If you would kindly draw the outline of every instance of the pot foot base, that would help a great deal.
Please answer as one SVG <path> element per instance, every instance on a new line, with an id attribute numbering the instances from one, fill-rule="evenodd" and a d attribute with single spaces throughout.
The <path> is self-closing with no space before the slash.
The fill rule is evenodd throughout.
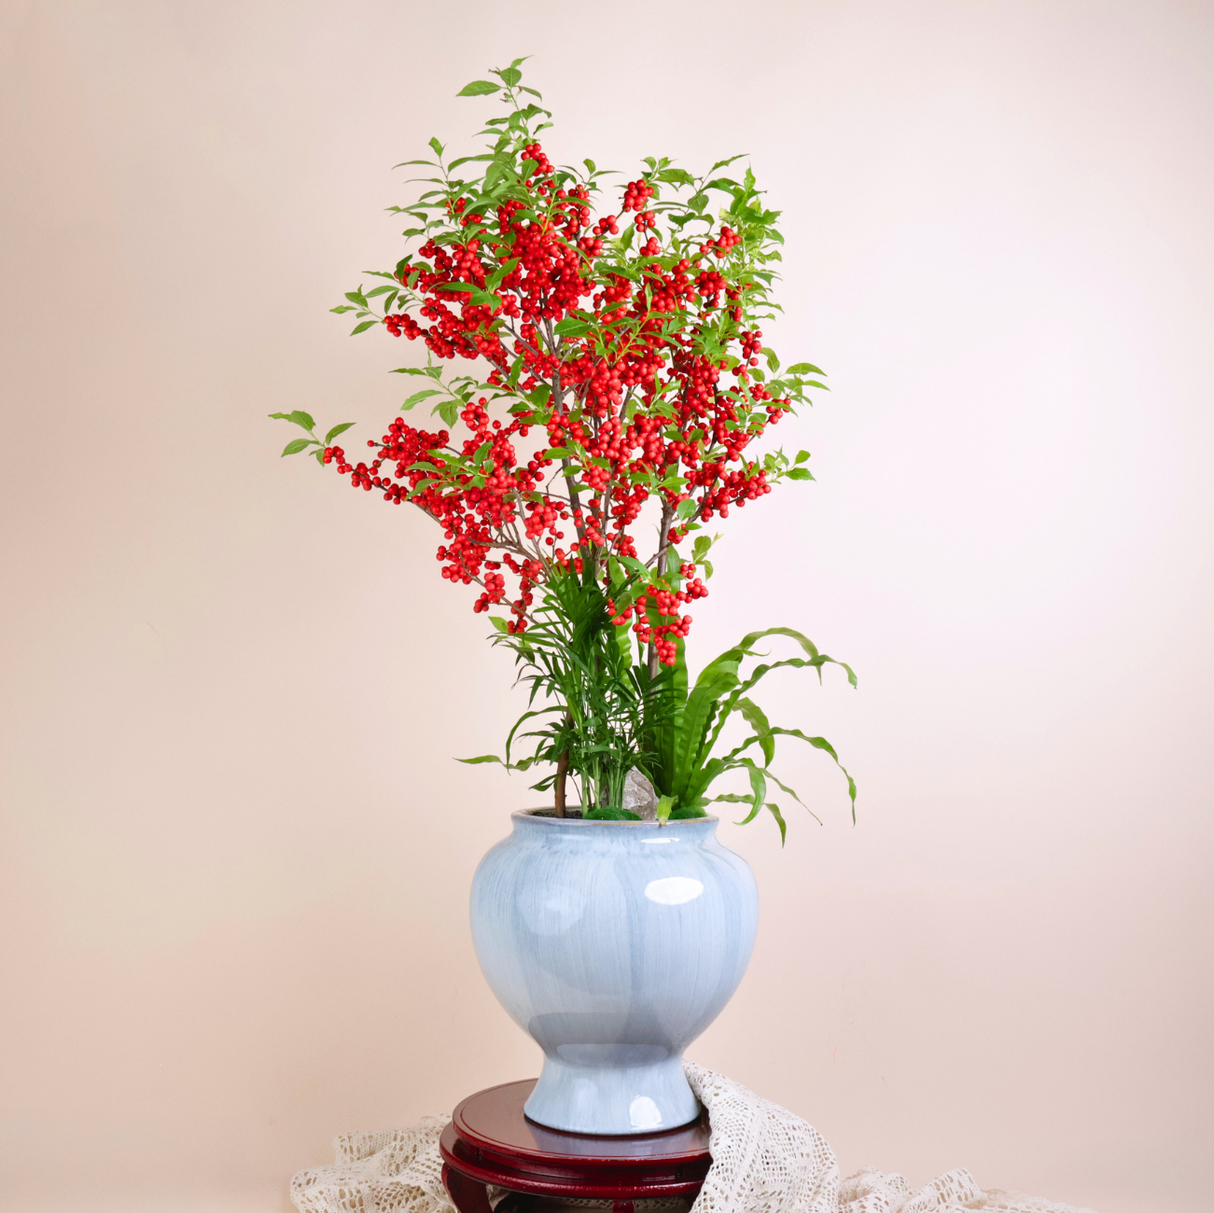
<path id="1" fill-rule="evenodd" d="M 541 1125 L 566 1132 L 597 1135 L 624 1136 L 661 1132 L 686 1125 L 698 1119 L 701 1109 L 684 1075 L 681 1056 L 669 1056 L 657 1062 L 629 1065 L 601 1065 L 571 1064 L 558 1057 L 546 1056 L 538 1083 L 523 1107 L 527 1118 Z"/>

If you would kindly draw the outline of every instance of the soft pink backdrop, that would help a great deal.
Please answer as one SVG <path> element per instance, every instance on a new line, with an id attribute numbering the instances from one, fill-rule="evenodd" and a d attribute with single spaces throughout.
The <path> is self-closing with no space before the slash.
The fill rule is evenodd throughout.
<path id="1" fill-rule="evenodd" d="M 745 150 L 786 220 L 785 313 L 771 344 L 826 367 L 835 391 L 779 437 L 812 450 L 817 484 L 791 487 L 733 520 L 693 636 L 701 660 L 753 626 L 787 622 L 856 665 L 862 686 L 772 684 L 772 714 L 831 736 L 861 781 L 857 828 L 832 769 L 789 750 L 786 770 L 812 790 L 825 827 L 795 816 L 784 852 L 770 822 L 722 832 L 755 866 L 764 898 L 760 944 L 740 993 L 691 1053 L 815 1122 L 849 1171 L 873 1163 L 920 1182 L 962 1164 L 985 1186 L 1016 1187 L 1113 1213 L 1205 1211 L 1211 1129 L 1211 323 L 1214 318 L 1214 14 L 1207 4 L 909 1 L 612 4 L 10 1 L 0 9 L 3 110 L 3 820 L 0 844 L 0 1204 L 7 1210 L 282 1210 L 291 1171 L 327 1159 L 336 1132 L 407 1124 L 480 1086 L 536 1072 L 537 1053 L 488 995 L 469 948 L 464 905 L 474 864 L 530 796 L 523 780 L 451 760 L 494 748 L 522 704 L 467 595 L 439 581 L 428 525 L 278 453 L 289 434 L 265 414 L 295 407 L 378 434 L 398 403 L 407 345 L 375 333 L 354 341 L 327 308 L 399 247 L 384 206 L 406 199 L 397 170 L 433 132 L 459 146 L 493 104 L 453 98 L 462 83 L 521 53 L 558 117 L 549 152 L 633 170 L 641 155 L 671 153 L 691 168 Z"/>

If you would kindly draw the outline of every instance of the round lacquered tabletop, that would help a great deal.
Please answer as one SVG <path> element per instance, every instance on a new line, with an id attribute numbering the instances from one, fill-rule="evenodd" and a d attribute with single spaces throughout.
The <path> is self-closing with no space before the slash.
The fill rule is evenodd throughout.
<path id="1" fill-rule="evenodd" d="M 547 1128 L 527 1119 L 522 1108 L 537 1080 L 529 1079 L 488 1088 L 461 1101 L 453 1115 L 453 1127 L 463 1143 L 489 1154 L 513 1159 L 607 1167 L 632 1166 L 678 1167 L 707 1160 L 709 1153 L 709 1125 L 706 1113 L 688 1125 L 660 1132 L 616 1137 L 573 1134 Z"/>

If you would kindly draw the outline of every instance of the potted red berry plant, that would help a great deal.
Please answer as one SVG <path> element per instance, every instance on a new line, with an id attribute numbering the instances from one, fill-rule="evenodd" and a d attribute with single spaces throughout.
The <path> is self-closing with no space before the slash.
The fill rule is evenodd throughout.
<path id="1" fill-rule="evenodd" d="M 272 414 L 303 428 L 282 454 L 310 453 L 364 492 L 423 511 L 441 530 L 441 576 L 473 590 L 472 610 L 489 616 L 493 640 L 516 653 L 531 700 L 499 756 L 467 759 L 541 773 L 535 789 L 551 792 L 551 807 L 515 816 L 514 834 L 486 855 L 473 886 L 473 929 L 479 959 L 500 1000 L 545 1049 L 546 1061 L 527 1114 L 552 1127 L 613 1134 L 683 1123 L 695 1112 L 679 1063 L 683 1048 L 724 1005 L 746 966 L 756 925 L 753 879 L 743 861 L 716 841 L 712 802 L 744 802 L 748 822 L 765 809 L 786 829 L 768 786 L 796 795 L 771 772 L 778 737 L 799 739 L 839 760 L 826 739 L 772 724 L 749 693 L 771 669 L 837 665 L 800 632 L 780 626 L 753 632 L 690 678 L 686 658 L 690 604 L 708 595 L 713 529 L 784 482 L 811 480 L 804 450 L 791 457 L 763 442 L 768 431 L 823 386 L 820 369 L 804 361 L 785 368 L 764 339 L 782 240 L 752 172 L 729 157 L 699 176 L 653 156 L 620 191 L 592 159 L 575 166 L 553 165 L 538 137 L 552 119 L 516 62 L 464 87 L 460 96 L 501 96 L 506 110 L 484 123 L 484 151 L 455 158 L 431 139 L 418 198 L 390 210 L 407 218 L 405 256 L 333 310 L 355 318 L 354 334 L 380 330 L 426 347 L 425 364 L 398 368 L 416 383 L 401 410 L 430 409 L 429 430 L 398 415 L 360 456 L 337 442 L 352 422 L 319 433 L 306 412 Z M 794 655 L 769 662 L 759 646 L 780 637 L 794 643 Z M 628 990 L 603 986 L 607 973 L 631 973 Z M 740 772 L 744 790 L 721 791 L 716 779 Z M 742 736 L 724 740 L 730 721 L 743 725 Z M 594 1098 L 576 1095 L 590 1072 Z"/>

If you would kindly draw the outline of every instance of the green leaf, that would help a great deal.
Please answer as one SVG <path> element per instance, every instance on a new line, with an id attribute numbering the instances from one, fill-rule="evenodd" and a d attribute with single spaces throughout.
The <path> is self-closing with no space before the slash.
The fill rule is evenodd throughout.
<path id="1" fill-rule="evenodd" d="M 521 72 L 515 67 L 509 67 L 496 72 L 506 85 L 512 88 L 518 84 L 521 80 L 522 76 Z"/>
<path id="2" fill-rule="evenodd" d="M 692 785 L 706 754 L 706 739 L 720 708 L 720 703 L 738 684 L 738 663 L 742 655 L 737 649 L 727 651 L 704 668 L 687 698 L 674 755 L 674 781 L 671 792 L 683 799 L 690 791 L 700 795 L 702 787 Z"/>
<path id="3" fill-rule="evenodd" d="M 333 439 L 353 426 L 356 423 L 343 423 L 333 427 L 328 433 L 325 438 L 324 445 L 328 446 L 332 444 Z"/>
<path id="4" fill-rule="evenodd" d="M 739 824 L 746 824 L 753 820 L 762 809 L 766 796 L 766 772 L 749 759 L 742 759 L 740 764 L 747 769 L 752 791 L 750 799 L 752 810 Z"/>
<path id="5" fill-rule="evenodd" d="M 771 730 L 772 734 L 792 736 L 805 741 L 814 747 L 828 754 L 836 763 L 847 779 L 850 799 L 852 808 L 852 818 L 854 823 L 856 819 L 855 812 L 855 804 L 857 789 L 854 779 L 840 761 L 836 752 L 833 747 L 823 736 L 809 736 L 797 729 L 787 729 L 776 727 Z"/>
<path id="6" fill-rule="evenodd" d="M 291 422 L 310 432 L 314 429 L 315 423 L 310 414 L 301 410 L 294 410 L 289 413 L 273 413 L 268 416 L 274 419 L 283 419 Z"/>
<path id="7" fill-rule="evenodd" d="M 489 95 L 500 91 L 501 85 L 483 80 L 475 80 L 468 84 L 455 95 L 460 96 L 474 96 Z"/>
<path id="8" fill-rule="evenodd" d="M 353 329 L 350 335 L 357 335 L 377 325 L 380 321 L 374 319 L 361 322 Z"/>
<path id="9" fill-rule="evenodd" d="M 493 755 L 482 755 L 476 757 L 456 760 L 460 762 L 471 765 L 490 763 L 496 763 L 502 765 L 508 765 L 500 757 Z"/>
<path id="10" fill-rule="evenodd" d="M 312 440 L 302 438 L 293 440 L 287 444 L 282 453 L 282 456 L 292 455 L 301 452 L 309 446 L 314 444 Z"/>
<path id="11" fill-rule="evenodd" d="M 800 450 L 796 456 L 794 461 L 797 465 L 806 462 L 811 457 L 809 452 L 805 450 Z"/>
<path id="12" fill-rule="evenodd" d="M 438 395 L 443 395 L 442 391 L 438 389 L 427 389 L 414 393 L 404 401 L 400 408 L 400 411 L 407 411 L 423 400 Z"/>
<path id="13" fill-rule="evenodd" d="M 796 375 L 800 375 L 813 374 L 825 376 L 826 373 L 819 368 L 807 362 L 793 364 L 786 370 L 785 374 Z"/>
<path id="14" fill-rule="evenodd" d="M 675 804 L 673 796 L 661 796 L 656 803 L 656 816 L 659 823 L 663 824 L 668 821 Z"/>
<path id="15" fill-rule="evenodd" d="M 811 473 L 807 468 L 799 467 L 793 467 L 785 473 L 786 478 L 792 480 L 813 480 L 814 478 Z"/>
<path id="16" fill-rule="evenodd" d="M 747 697 L 737 700 L 736 708 L 753 728 L 764 756 L 765 763 L 770 765 L 775 755 L 775 743 L 772 736 L 770 722 L 760 707 Z"/>
<path id="17" fill-rule="evenodd" d="M 781 838 L 781 846 L 785 845 L 786 837 L 786 823 L 778 806 L 773 803 L 769 802 L 764 806 L 773 814 L 779 826 Z"/>
<path id="18" fill-rule="evenodd" d="M 516 257 L 508 260 L 486 277 L 486 289 L 493 291 L 519 264 L 520 258 Z"/>
<path id="19" fill-rule="evenodd" d="M 475 162 L 486 162 L 491 161 L 496 157 L 491 153 L 472 155 L 461 157 L 451 162 L 448 168 L 452 171 L 466 163 Z"/>
<path id="20" fill-rule="evenodd" d="M 785 627 L 775 627 L 753 632 L 746 635 L 739 643 L 738 647 L 750 651 L 758 641 L 773 635 L 781 635 L 795 640 L 812 660 L 820 657 L 819 651 L 812 641 L 797 630 Z"/>

